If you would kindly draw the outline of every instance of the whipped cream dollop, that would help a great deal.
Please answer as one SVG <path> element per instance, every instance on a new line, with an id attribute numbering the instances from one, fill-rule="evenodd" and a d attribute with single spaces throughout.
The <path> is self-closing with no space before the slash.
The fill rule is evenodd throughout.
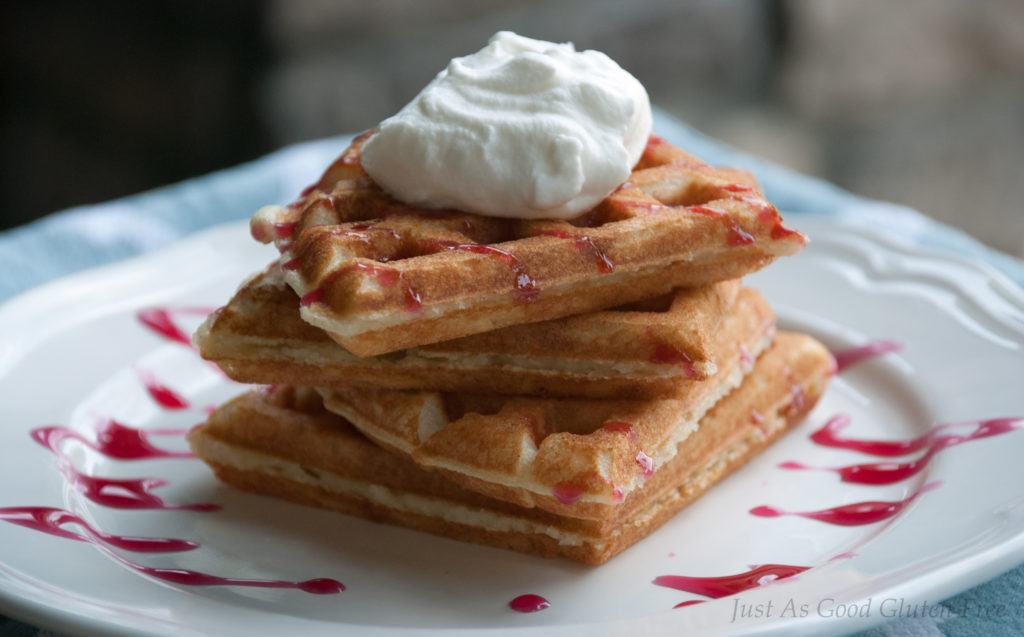
<path id="1" fill-rule="evenodd" d="M 454 59 L 406 107 L 382 123 L 361 149 L 362 168 L 387 192 L 404 203 L 430 208 L 452 208 L 494 217 L 567 219 L 584 214 L 627 179 L 644 149 L 651 131 L 651 111 L 648 96 L 640 82 L 600 51 L 576 51 L 571 43 L 558 44 L 532 39 L 504 31 L 493 35 L 486 47 L 472 55 Z"/>

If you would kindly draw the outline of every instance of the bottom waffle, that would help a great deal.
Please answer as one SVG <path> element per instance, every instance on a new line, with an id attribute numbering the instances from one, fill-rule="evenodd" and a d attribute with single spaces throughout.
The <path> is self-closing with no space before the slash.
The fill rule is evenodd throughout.
<path id="1" fill-rule="evenodd" d="M 780 334 L 773 347 L 758 360 L 756 367 L 743 384 L 715 406 L 703 419 L 697 431 L 682 442 L 673 460 L 659 472 L 662 478 L 644 485 L 642 504 L 625 520 L 610 523 L 572 517 L 492 499 L 449 482 L 443 476 L 390 453 L 371 443 L 342 418 L 326 411 L 318 394 L 309 388 L 280 387 L 266 391 L 249 391 L 222 406 L 189 433 L 188 440 L 195 454 L 211 466 L 219 479 L 237 488 L 464 541 L 498 547 L 544 557 L 563 556 L 577 562 L 599 565 L 639 541 L 767 446 L 806 415 L 822 394 L 832 367 L 831 357 L 817 341 L 801 335 Z"/>

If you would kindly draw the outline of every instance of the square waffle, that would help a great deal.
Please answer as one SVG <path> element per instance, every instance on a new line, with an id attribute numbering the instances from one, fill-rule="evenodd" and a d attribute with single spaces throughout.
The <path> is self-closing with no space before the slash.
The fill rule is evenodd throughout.
<path id="1" fill-rule="evenodd" d="M 456 539 L 547 557 L 563 556 L 587 564 L 601 564 L 643 538 L 759 452 L 807 414 L 822 393 L 831 368 L 831 357 L 820 344 L 805 336 L 781 333 L 772 348 L 760 358 L 747 380 L 706 415 L 697 430 L 680 443 L 676 453 L 641 488 L 626 499 L 614 519 L 595 520 L 519 506 L 469 491 L 402 457 L 396 457 L 365 439 L 342 418 L 325 410 L 317 394 L 308 388 L 279 387 L 272 391 L 250 391 L 225 404 L 187 435 L 193 451 L 213 468 L 218 478 L 234 487 Z M 597 434 L 632 440 L 621 430 Z"/>
<path id="2" fill-rule="evenodd" d="M 664 483 L 663 473 L 714 406 L 743 383 L 744 378 L 756 368 L 754 355 L 735 346 L 732 352 L 723 352 L 721 369 L 710 380 L 690 383 L 669 399 L 623 400 L 553 399 L 426 392 L 405 392 L 348 388 L 319 388 L 327 409 L 343 416 L 373 442 L 426 468 L 435 469 L 457 484 L 494 498 L 563 515 L 615 523 L 646 498 L 648 483 Z M 800 364 L 823 370 L 831 365 L 831 355 L 817 342 L 800 334 L 779 333 L 777 351 L 800 351 Z M 786 385 L 791 395 L 820 394 L 822 387 L 803 388 L 797 379 L 806 377 L 806 370 L 782 369 L 776 378 L 764 379 L 764 372 L 750 383 L 776 382 Z M 740 420 L 749 425 L 753 416 L 747 413 Z"/>
<path id="3" fill-rule="evenodd" d="M 368 134 L 358 138 L 298 200 L 289 206 L 266 206 L 257 212 L 250 223 L 254 238 L 277 245 L 286 280 L 300 298 L 301 316 L 358 356 L 378 355 L 510 326 L 595 311 L 664 294 L 677 287 L 689 287 L 738 278 L 766 265 L 776 257 L 794 254 L 804 246 L 805 236 L 787 227 L 749 174 L 733 169 L 714 168 L 654 136 L 628 180 L 590 212 L 572 221 L 545 221 L 489 218 L 451 210 L 427 210 L 404 205 L 385 194 L 359 166 L 359 149 Z"/>
<path id="4" fill-rule="evenodd" d="M 272 267 L 244 283 L 226 305 L 210 316 L 193 337 L 203 357 L 216 362 L 233 380 L 250 383 L 334 386 L 534 395 L 646 398 L 676 393 L 681 385 L 707 378 L 717 371 L 715 348 L 733 354 L 739 345 L 755 348 L 773 321 L 773 313 L 758 293 L 733 280 L 692 289 L 679 289 L 665 296 L 618 309 L 510 327 L 381 356 L 362 358 L 351 354 L 321 331 L 300 319 L 296 294 L 284 283 L 280 268 Z"/>

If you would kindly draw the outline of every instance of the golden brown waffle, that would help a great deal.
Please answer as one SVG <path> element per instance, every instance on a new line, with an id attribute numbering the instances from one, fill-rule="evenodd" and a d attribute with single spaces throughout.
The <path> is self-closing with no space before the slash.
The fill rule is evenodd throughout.
<path id="1" fill-rule="evenodd" d="M 609 398 L 647 398 L 672 394 L 686 381 L 706 378 L 717 370 L 713 350 L 717 347 L 733 353 L 740 344 L 753 348 L 773 323 L 773 313 L 756 291 L 744 289 L 734 280 L 691 289 L 681 289 L 668 296 L 619 309 L 511 327 L 378 357 L 362 358 L 355 356 L 299 317 L 296 295 L 283 281 L 279 269 L 271 268 L 245 283 L 225 306 L 210 316 L 193 338 L 203 357 L 216 362 L 233 380 L 252 383 L 335 386 Z M 726 323 L 731 329 L 718 329 Z"/>
<path id="2" fill-rule="evenodd" d="M 344 417 L 372 441 L 427 468 L 438 470 L 452 481 L 477 492 L 527 507 L 536 507 L 562 515 L 599 520 L 618 519 L 643 494 L 645 485 L 673 460 L 681 443 L 698 429 L 698 422 L 724 397 L 734 390 L 755 365 L 753 356 L 736 348 L 730 355 L 722 353 L 720 370 L 708 381 L 690 383 L 672 399 L 624 400 L 551 399 L 428 392 L 403 392 L 349 388 L 320 388 L 327 409 Z M 826 350 L 810 338 L 791 334 L 779 334 L 782 350 L 800 349 L 805 362 L 826 368 L 832 359 Z"/>
<path id="3" fill-rule="evenodd" d="M 794 254 L 804 246 L 805 236 L 786 227 L 751 176 L 738 170 L 714 168 L 659 139 L 653 137 L 630 179 L 589 213 L 570 221 L 535 221 L 490 218 L 449 210 L 427 210 L 404 205 L 385 194 L 360 168 L 359 157 L 360 137 L 298 201 L 286 207 L 268 206 L 255 213 L 250 226 L 255 238 L 278 245 L 287 281 L 301 299 L 301 316 L 357 355 L 370 356 L 453 339 L 504 327 L 595 311 L 664 294 L 677 287 L 689 287 L 741 277 L 766 265 L 776 257 Z"/>
<path id="4" fill-rule="evenodd" d="M 318 395 L 310 389 L 279 387 L 272 392 L 251 391 L 220 407 L 208 421 L 192 430 L 188 438 L 193 451 L 213 468 L 219 479 L 238 488 L 465 541 L 504 548 L 545 557 L 563 556 L 587 564 L 600 564 L 646 536 L 781 435 L 813 407 L 825 385 L 830 360 L 826 352 L 807 338 L 782 334 L 772 350 L 760 358 L 752 375 L 703 419 L 699 429 L 681 443 L 675 456 L 622 505 L 618 518 L 600 521 L 575 518 L 492 499 L 465 489 L 369 442 L 343 419 L 324 410 Z"/>

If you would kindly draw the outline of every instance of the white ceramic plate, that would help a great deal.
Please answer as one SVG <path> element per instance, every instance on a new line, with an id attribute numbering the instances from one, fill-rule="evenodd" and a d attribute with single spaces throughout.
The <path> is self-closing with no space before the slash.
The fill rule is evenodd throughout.
<path id="1" fill-rule="evenodd" d="M 445 633 L 455 628 L 545 634 L 817 634 L 846 632 L 927 606 L 1024 561 L 1024 432 L 1014 431 L 945 448 L 917 475 L 884 487 L 844 483 L 834 472 L 779 468 L 787 460 L 827 468 L 878 461 L 862 453 L 817 445 L 808 436 L 838 413 L 851 418 L 842 435 L 860 439 L 911 439 L 942 423 L 1024 416 L 1020 382 L 1024 375 L 1024 294 L 987 268 L 887 240 L 871 230 L 846 227 L 826 218 L 795 217 L 791 220 L 815 239 L 799 257 L 782 260 L 750 279 L 777 309 L 782 327 L 809 331 L 837 350 L 884 338 L 900 342 L 905 349 L 868 360 L 841 373 L 806 423 L 644 541 L 602 567 L 590 568 L 464 544 L 232 491 L 215 483 L 205 466 L 193 459 L 114 460 L 74 440 L 60 447 L 79 473 L 107 478 L 157 477 L 168 482 L 148 492 L 168 503 L 218 502 L 218 512 L 113 509 L 88 500 L 62 475 L 57 456 L 30 436 L 40 426 L 61 426 L 90 440 L 105 418 L 142 430 L 183 429 L 204 419 L 204 409 L 240 391 L 187 348 L 139 322 L 140 310 L 170 307 L 172 322 L 188 332 L 201 318 L 193 309 L 221 305 L 243 277 L 272 259 L 272 251 L 250 240 L 243 223 L 219 227 L 141 259 L 73 276 L 17 298 L 0 309 L 0 509 L 39 505 L 67 510 L 97 529 L 113 534 L 185 538 L 201 545 L 194 550 L 162 554 L 114 552 L 145 566 L 188 569 L 223 577 L 295 581 L 324 577 L 342 581 L 346 592 L 320 596 L 293 589 L 177 585 L 141 574 L 94 545 L 0 521 L 0 611 L 67 633 L 184 635 Z M 708 598 L 652 584 L 659 575 L 726 576 L 764 564 L 808 565 L 811 569 L 730 597 L 675 609 L 679 602 Z M 934 482 L 891 518 L 862 526 L 839 526 L 799 516 L 758 517 L 748 512 L 760 504 L 803 513 L 865 501 L 903 501 Z M 507 602 L 525 593 L 543 595 L 552 606 L 532 615 L 512 612 Z M 167 410 L 145 388 L 147 378 L 188 402 L 185 408 Z M 151 437 L 162 448 L 183 450 L 181 435 L 163 434 Z M 941 433 L 969 434 L 978 428 L 968 423 Z M 84 534 L 76 523 L 61 528 Z"/>

